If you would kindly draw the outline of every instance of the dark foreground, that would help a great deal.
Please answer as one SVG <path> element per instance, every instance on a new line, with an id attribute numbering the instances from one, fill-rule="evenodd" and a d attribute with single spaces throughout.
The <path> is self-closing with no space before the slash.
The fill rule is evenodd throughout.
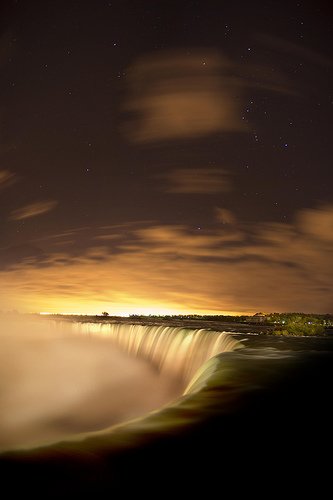
<path id="1" fill-rule="evenodd" d="M 162 498 L 166 495 L 177 498 L 181 494 L 188 496 L 204 490 L 206 497 L 214 492 L 220 498 L 231 495 L 252 495 L 267 497 L 313 494 L 320 499 L 330 479 L 330 456 L 332 448 L 331 428 L 333 419 L 332 401 L 333 360 L 332 341 L 323 339 L 314 344 L 309 343 L 306 351 L 299 345 L 296 352 L 287 351 L 286 340 L 282 349 L 248 344 L 248 348 L 242 351 L 220 355 L 214 369 L 203 374 L 190 394 L 158 413 L 114 431 L 100 434 L 77 442 L 63 443 L 27 452 L 2 454 L 0 461 L 3 488 L 8 488 L 13 499 L 22 494 L 38 498 L 121 498 L 132 495 L 148 498 Z"/>

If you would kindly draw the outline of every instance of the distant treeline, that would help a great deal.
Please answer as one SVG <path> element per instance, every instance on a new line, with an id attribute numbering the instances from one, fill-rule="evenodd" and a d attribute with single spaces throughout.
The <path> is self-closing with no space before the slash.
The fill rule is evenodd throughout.
<path id="1" fill-rule="evenodd" d="M 130 318 L 143 321 L 149 319 L 160 320 L 186 320 L 209 321 L 214 321 L 236 323 L 252 323 L 274 327 L 269 332 L 274 335 L 291 336 L 311 336 L 322 335 L 329 328 L 333 326 L 333 315 L 329 314 L 310 314 L 298 312 L 290 313 L 257 313 L 251 316 L 241 315 L 237 316 L 223 315 L 200 315 L 196 314 L 192 315 L 151 315 L 147 316 L 139 315 L 131 315 Z"/>
<path id="2" fill-rule="evenodd" d="M 135 319 L 141 320 L 146 319 L 173 320 L 180 320 L 184 319 L 193 320 L 213 321 L 234 322 L 245 322 L 248 320 L 248 316 L 242 315 L 238 316 L 224 315 L 201 315 L 197 314 L 179 315 L 141 315 L 133 314 L 128 317 Z"/>
<path id="3" fill-rule="evenodd" d="M 289 313 L 257 313 L 251 316 L 245 315 L 201 315 L 197 314 L 179 315 L 141 315 L 133 314 L 128 317 L 141 320 L 148 319 L 170 320 L 181 319 L 211 321 L 234 322 L 244 322 L 272 324 L 284 324 L 294 322 L 304 322 L 310 324 L 320 324 L 324 326 L 333 326 L 333 315 L 329 314 L 310 314 L 299 312 L 293 312 Z"/>
<path id="4" fill-rule="evenodd" d="M 283 324 L 293 322 L 306 322 L 309 324 L 320 324 L 323 326 L 333 326 L 333 314 L 316 314 L 314 313 L 310 314 L 299 312 L 293 312 L 291 313 L 271 313 L 267 315 L 267 323 L 274 323 Z"/>
<path id="5" fill-rule="evenodd" d="M 276 335 L 289 336 L 313 336 L 325 334 L 326 329 L 333 326 L 333 316 L 328 314 L 322 315 L 317 314 L 293 313 L 274 313 L 269 316 L 269 322 L 274 324 L 275 328 L 273 333 Z"/>
<path id="6" fill-rule="evenodd" d="M 95 322 L 112 321 L 125 322 L 129 320 L 145 323 L 154 322 L 191 320 L 198 322 L 210 322 L 256 324 L 266 328 L 266 333 L 282 336 L 313 336 L 325 334 L 330 334 L 333 327 L 333 314 L 311 314 L 300 312 L 276 313 L 265 313 L 259 312 L 253 315 L 208 315 L 192 314 L 170 315 L 143 315 L 133 314 L 128 317 L 121 317 L 111 315 L 105 311 L 98 315 L 74 315 L 51 314 L 44 317 L 46 317 L 78 322 Z M 5 316 L 20 315 L 15 310 L 2 315 Z"/>

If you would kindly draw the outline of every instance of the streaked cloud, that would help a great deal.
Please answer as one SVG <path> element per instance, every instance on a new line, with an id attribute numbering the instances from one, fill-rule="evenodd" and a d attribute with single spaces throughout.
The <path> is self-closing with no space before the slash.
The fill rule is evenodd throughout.
<path id="1" fill-rule="evenodd" d="M 223 169 L 211 168 L 184 168 L 180 169 L 175 169 L 159 177 L 167 181 L 165 187 L 165 191 L 170 193 L 193 194 L 211 194 L 215 193 L 226 192 L 231 189 L 231 183 L 227 171 Z"/>
<path id="2" fill-rule="evenodd" d="M 194 50 L 189 53 L 179 51 L 150 55 L 141 58 L 129 68 L 128 72 L 130 83 L 130 95 L 125 109 L 134 116 L 126 125 L 126 133 L 131 140 L 141 143 L 182 138 L 193 138 L 212 134 L 220 131 L 237 132 L 246 130 L 245 125 L 241 118 L 240 88 L 236 92 L 228 74 L 231 65 L 229 61 L 215 52 L 207 50 L 203 51 Z"/>
<path id="3" fill-rule="evenodd" d="M 16 182 L 17 178 L 15 174 L 12 172 L 6 169 L 0 169 L 0 189 L 4 187 L 7 187 L 15 182 Z"/>
<path id="4" fill-rule="evenodd" d="M 217 220 L 223 224 L 235 224 L 236 222 L 236 218 L 234 214 L 229 210 L 225 208 L 216 207 L 215 211 L 216 213 Z"/>
<path id="5" fill-rule="evenodd" d="M 330 230 L 333 216 L 333 206 L 325 206 L 317 209 L 305 209 L 296 214 L 294 224 L 272 223 L 241 227 L 241 223 L 216 225 L 215 229 L 199 231 L 183 225 L 168 225 L 150 224 L 140 228 L 133 226 L 127 239 L 97 240 L 93 237 L 93 244 L 78 255 L 72 255 L 65 250 L 40 256 L 32 252 L 23 259 L 0 272 L 1 287 L 0 298 L 3 308 L 18 308 L 25 310 L 96 312 L 104 310 L 129 312 L 161 308 L 175 311 L 202 312 L 217 312 L 226 311 L 243 312 L 296 310 L 322 312 L 330 312 L 332 307 L 333 285 L 333 247 Z M 223 217 L 231 216 L 228 212 L 221 212 Z M 109 245 L 117 250 L 111 254 Z"/>
<path id="6" fill-rule="evenodd" d="M 302 232 L 316 239 L 318 239 L 329 244 L 333 244 L 333 210 L 329 206 L 325 206 L 320 209 L 310 209 L 304 210 L 298 215 L 297 220 L 298 226 Z"/>
<path id="7" fill-rule="evenodd" d="M 144 245 L 145 251 L 149 253 L 155 253 L 166 254 L 183 257 L 189 255 L 200 257 L 222 257 L 221 249 L 225 241 L 239 241 L 240 235 L 235 231 L 221 231 L 217 232 L 211 231 L 191 230 L 185 226 L 177 226 L 154 226 L 149 228 L 136 231 L 136 235 L 140 237 L 141 241 Z"/>
<path id="8" fill-rule="evenodd" d="M 292 83 L 282 70 L 275 69 L 273 74 L 269 65 L 247 62 L 241 64 L 212 49 L 193 49 L 188 51 L 161 52 L 143 56 L 132 64 L 127 70 L 129 93 L 125 108 L 128 117 L 124 127 L 124 132 L 131 141 L 138 143 L 151 143 L 169 140 L 184 139 L 193 139 L 223 132 L 245 132 L 250 129 L 241 116 L 248 93 L 254 89 L 263 89 L 267 91 L 286 95 L 297 93 Z"/>
<path id="9" fill-rule="evenodd" d="M 110 234 L 103 234 L 99 235 L 96 235 L 95 238 L 97 240 L 102 240 L 111 241 L 119 238 L 119 236 L 118 235 Z"/>
<path id="10" fill-rule="evenodd" d="M 49 200 L 47 201 L 42 201 L 29 204 L 22 207 L 13 211 L 9 217 L 13 220 L 22 220 L 28 218 L 34 217 L 48 212 L 55 208 L 57 204 L 57 202 L 53 200 Z"/>
<path id="11" fill-rule="evenodd" d="M 286 52 L 289 56 L 293 55 L 299 59 L 300 58 L 309 62 L 326 67 L 331 67 L 333 64 L 332 58 L 330 58 L 314 50 L 309 47 L 304 46 L 304 44 L 298 44 L 287 40 L 283 38 L 271 35 L 265 34 L 260 34 L 262 35 L 257 35 L 257 39 L 262 42 L 267 46 L 274 48 L 278 51 Z"/>

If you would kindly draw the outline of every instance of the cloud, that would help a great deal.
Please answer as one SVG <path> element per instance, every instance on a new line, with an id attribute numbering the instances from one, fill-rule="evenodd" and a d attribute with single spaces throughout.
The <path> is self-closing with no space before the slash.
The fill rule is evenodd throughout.
<path id="1" fill-rule="evenodd" d="M 127 114 L 127 120 L 123 129 L 129 140 L 136 143 L 152 143 L 180 139 L 193 139 L 223 132 L 245 132 L 250 129 L 242 117 L 242 109 L 246 101 L 246 95 L 254 89 L 259 89 L 284 95 L 297 95 L 295 87 L 283 71 L 276 69 L 273 75 L 270 65 L 235 62 L 219 52 L 207 48 L 185 51 L 163 52 L 142 56 L 128 68 L 128 97 L 124 107 Z"/>
<path id="2" fill-rule="evenodd" d="M 17 245 L 12 245 L 4 247 L 0 247 L 0 269 L 4 269 L 9 268 L 13 265 L 15 266 L 19 262 L 23 261 L 26 263 L 31 262 L 35 265 L 40 265 L 48 255 L 38 246 L 29 242 Z"/>
<path id="3" fill-rule="evenodd" d="M 319 238 L 322 242 L 333 243 L 333 209 L 327 206 L 318 210 L 312 209 L 308 209 L 301 212 L 298 216 L 297 220 L 298 226 L 302 232 L 314 238 Z"/>
<path id="4" fill-rule="evenodd" d="M 48 212 L 56 207 L 57 202 L 53 200 L 47 200 L 49 201 L 44 201 L 32 203 L 15 210 L 11 213 L 10 218 L 13 220 L 22 220 L 28 218 L 37 216 Z"/>
<path id="5" fill-rule="evenodd" d="M 221 208 L 217 207 L 215 211 L 216 211 L 216 214 L 217 220 L 223 224 L 235 224 L 236 222 L 236 218 L 234 214 L 229 210 L 224 208 Z"/>
<path id="6" fill-rule="evenodd" d="M 164 53 L 157 55 L 143 57 L 131 66 L 128 71 L 130 82 L 130 95 L 125 109 L 134 116 L 126 127 L 126 133 L 132 141 L 141 143 L 183 138 L 192 138 L 209 135 L 220 131 L 235 132 L 247 130 L 241 118 L 240 105 L 240 89 L 235 93 L 233 85 L 228 74 L 230 63 L 214 52 L 206 50 L 202 52 L 193 50 L 190 54 L 184 52 Z"/>
<path id="7" fill-rule="evenodd" d="M 37 255 L 21 260 L 0 272 L 1 287 L 0 300 L 3 308 L 13 309 L 89 313 L 107 310 L 111 313 L 160 310 L 196 312 L 214 312 L 231 311 L 235 312 L 278 311 L 332 312 L 333 280 L 333 241 L 325 235 L 330 228 L 333 215 L 333 205 L 315 209 L 305 209 L 297 213 L 293 224 L 271 223 L 244 226 L 229 224 L 217 225 L 215 229 L 199 231 L 180 225 L 167 226 L 148 224 L 144 227 L 134 227 L 128 230 L 126 238 L 104 239 L 99 247 L 98 240 L 93 238 L 93 245 L 74 256 L 65 250 L 61 253 L 54 251 L 41 258 Z"/>
<path id="8" fill-rule="evenodd" d="M 215 193 L 226 192 L 231 189 L 231 184 L 226 171 L 221 169 L 213 168 L 183 168 L 181 169 L 175 169 L 158 177 L 166 180 L 168 184 L 165 188 L 166 192 L 172 193 L 191 194 L 211 194 Z"/>
<path id="9" fill-rule="evenodd" d="M 331 67 L 333 63 L 332 59 L 307 47 L 305 47 L 301 44 L 294 43 L 286 40 L 283 38 L 266 34 L 262 34 L 255 37 L 260 41 L 274 49 L 285 52 L 289 55 L 294 55 L 297 59 L 302 58 L 314 64 L 319 65 L 326 67 Z"/>
<path id="10" fill-rule="evenodd" d="M 1 169 L 0 172 L 0 189 L 4 187 L 7 187 L 15 182 L 16 182 L 17 179 L 15 174 L 10 171 L 6 169 Z"/>
<path id="11" fill-rule="evenodd" d="M 141 239 L 141 243 L 144 243 L 145 252 L 150 253 L 170 254 L 174 256 L 180 256 L 182 257 L 190 255 L 200 257 L 222 257 L 221 248 L 224 242 L 239 241 L 240 235 L 234 231 L 225 231 L 221 232 L 205 231 L 198 230 L 192 231 L 185 226 L 156 226 L 136 231 L 136 235 Z"/>

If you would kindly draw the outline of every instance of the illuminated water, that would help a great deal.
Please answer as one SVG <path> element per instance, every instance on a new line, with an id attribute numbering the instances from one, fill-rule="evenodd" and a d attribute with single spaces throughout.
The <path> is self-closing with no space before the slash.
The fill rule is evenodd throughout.
<path id="1" fill-rule="evenodd" d="M 0 450 L 39 446 L 65 439 L 78 434 L 101 430 L 146 414 L 178 398 L 182 393 L 194 374 L 206 360 L 221 352 L 231 350 L 238 345 L 238 341 L 222 333 L 162 326 L 149 326 L 122 324 L 73 323 L 46 321 L 6 322 L 0 352 L 0 377 L 2 384 L 0 399 Z"/>
<path id="2" fill-rule="evenodd" d="M 219 353 L 231 351 L 240 346 L 237 340 L 223 332 L 210 331 L 203 329 L 195 329 L 167 326 L 107 323 L 100 324 L 96 323 L 74 323 L 73 328 L 80 333 L 91 335 L 97 335 L 109 339 L 130 355 L 143 359 L 154 365 L 160 372 L 175 376 L 188 383 L 197 370 L 209 359 Z"/>
<path id="3" fill-rule="evenodd" d="M 331 386 L 333 378 L 333 338 L 285 339 L 238 334 L 231 337 L 225 333 L 168 326 L 141 325 L 91 324 L 74 324 L 70 329 L 79 346 L 82 339 L 89 343 L 99 339 L 107 356 L 115 349 L 120 349 L 127 359 L 135 359 L 163 380 L 176 382 L 169 400 L 164 399 L 163 407 L 140 418 L 115 426 L 103 426 L 86 434 L 76 434 L 65 441 L 26 451 L 3 454 L 0 463 L 6 478 L 19 477 L 24 481 L 17 485 L 17 491 L 24 484 L 24 491 L 37 492 L 41 498 L 81 496 L 87 494 L 94 499 L 106 493 L 119 498 L 127 494 L 156 498 L 166 494 L 172 497 L 181 490 L 184 495 L 196 494 L 198 487 L 205 489 L 205 494 L 221 492 L 232 485 L 233 493 L 269 497 L 278 492 L 282 495 L 290 495 L 293 487 L 296 497 L 303 488 L 308 494 L 312 487 L 315 498 L 321 498 L 321 489 L 329 475 L 327 464 L 322 458 L 322 449 L 331 449 L 331 424 L 333 416 L 331 405 Z M 134 384 L 140 373 L 135 371 L 130 374 Z M 238 350 L 238 340 L 244 347 Z"/>

